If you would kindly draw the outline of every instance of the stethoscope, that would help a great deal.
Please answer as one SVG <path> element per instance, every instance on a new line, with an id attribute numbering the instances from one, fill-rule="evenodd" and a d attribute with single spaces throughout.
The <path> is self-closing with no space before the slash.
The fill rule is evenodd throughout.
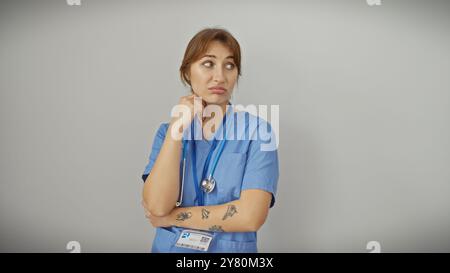
<path id="1" fill-rule="evenodd" d="M 214 173 L 222 152 L 224 148 L 226 141 L 226 121 L 227 117 L 231 111 L 232 107 L 230 104 L 228 110 L 224 117 L 222 123 L 222 130 L 225 130 L 225 136 L 220 141 L 217 152 L 212 162 L 212 167 L 210 173 L 206 177 L 206 173 L 210 164 L 211 158 L 214 151 L 217 145 L 217 139 L 214 137 L 203 168 L 200 187 L 198 186 L 197 181 L 199 181 L 197 176 L 196 161 L 196 156 L 195 141 L 192 141 L 191 161 L 193 177 L 194 187 L 196 191 L 196 195 L 198 198 L 199 207 L 204 205 L 204 197 L 203 192 L 208 194 L 214 191 L 216 185 L 216 181 L 214 178 Z M 181 189 L 179 197 L 179 201 L 176 202 L 176 206 L 179 207 L 182 203 L 183 194 L 184 190 L 184 185 L 186 169 L 187 154 L 187 150 L 189 143 L 187 139 L 183 139 L 182 144 L 182 166 L 180 171 L 181 173 Z M 194 121 L 191 124 L 191 139 L 194 140 Z"/>

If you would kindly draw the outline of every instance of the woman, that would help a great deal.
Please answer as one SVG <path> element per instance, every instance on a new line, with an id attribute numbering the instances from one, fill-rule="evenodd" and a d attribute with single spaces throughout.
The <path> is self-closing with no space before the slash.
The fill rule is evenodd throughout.
<path id="1" fill-rule="evenodd" d="M 184 115 L 171 118 L 170 122 L 161 124 L 155 136 L 148 163 L 142 176 L 144 183 L 142 204 L 152 225 L 157 228 L 151 252 L 257 252 L 257 231 L 265 221 L 270 207 L 274 205 L 278 176 L 278 158 L 276 149 L 266 151 L 260 146 L 274 140 L 260 137 L 262 127 L 270 130 L 269 123 L 246 112 L 237 112 L 229 101 L 241 71 L 241 57 L 240 46 L 234 37 L 225 29 L 209 28 L 198 32 L 188 44 L 180 70 L 181 80 L 190 87 L 193 94 L 181 97 L 177 106 L 187 110 Z M 269 137 L 274 138 L 274 134 L 269 132 Z"/>

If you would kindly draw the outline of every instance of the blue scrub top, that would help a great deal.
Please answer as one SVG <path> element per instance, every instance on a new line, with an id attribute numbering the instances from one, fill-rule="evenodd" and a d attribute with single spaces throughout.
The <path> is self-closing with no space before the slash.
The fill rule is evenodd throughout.
<path id="1" fill-rule="evenodd" d="M 241 191 L 248 189 L 259 189 L 272 193 L 271 208 L 274 204 L 279 173 L 277 148 L 275 135 L 269 123 L 263 119 L 246 112 L 232 112 L 233 118 L 227 118 L 225 126 L 227 137 L 233 136 L 233 140 L 227 140 L 217 165 L 214 175 L 216 182 L 215 189 L 210 193 L 204 195 L 204 206 L 223 204 L 240 198 Z M 257 232 L 211 232 L 214 237 L 207 252 L 257 252 Z M 184 228 L 173 226 L 171 227 L 157 228 L 152 247 L 152 252 L 204 253 L 204 251 L 194 250 L 174 246 Z M 182 207 L 198 206 L 195 200 L 196 193 L 194 188 L 190 152 L 194 145 L 188 145 L 184 190 Z M 154 139 L 149 159 L 142 176 L 144 182 L 153 167 L 165 138 L 169 123 L 162 123 L 159 128 Z M 213 140 L 201 140 L 195 140 L 197 170 L 199 179 L 210 148 Z M 214 133 L 214 138 L 220 138 L 223 134 L 223 125 Z M 201 128 L 200 121 L 195 117 L 196 127 Z M 185 131 L 184 137 L 190 135 L 190 128 Z M 211 157 L 214 158 L 218 149 L 215 149 Z"/>

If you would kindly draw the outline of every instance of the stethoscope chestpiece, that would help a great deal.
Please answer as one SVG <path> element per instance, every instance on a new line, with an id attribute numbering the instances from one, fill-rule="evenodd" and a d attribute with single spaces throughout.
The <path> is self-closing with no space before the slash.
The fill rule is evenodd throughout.
<path id="1" fill-rule="evenodd" d="M 207 193 L 211 193 L 214 190 L 216 182 L 214 179 L 215 178 L 210 177 L 202 181 L 201 186 L 203 191 Z"/>

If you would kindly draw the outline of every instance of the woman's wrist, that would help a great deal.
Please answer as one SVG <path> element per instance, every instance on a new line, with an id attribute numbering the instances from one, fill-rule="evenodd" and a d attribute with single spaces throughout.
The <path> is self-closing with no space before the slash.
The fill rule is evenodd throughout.
<path id="1" fill-rule="evenodd" d="M 177 141 L 181 141 L 184 131 L 184 126 L 181 118 L 172 118 L 169 124 L 168 130 L 168 134 L 171 139 Z"/>
<path id="2" fill-rule="evenodd" d="M 168 132 L 173 140 L 180 141 L 181 141 L 183 135 L 185 131 L 191 124 L 192 120 L 190 119 L 188 120 L 181 117 L 175 117 L 177 118 L 172 118 L 169 124 Z"/>

